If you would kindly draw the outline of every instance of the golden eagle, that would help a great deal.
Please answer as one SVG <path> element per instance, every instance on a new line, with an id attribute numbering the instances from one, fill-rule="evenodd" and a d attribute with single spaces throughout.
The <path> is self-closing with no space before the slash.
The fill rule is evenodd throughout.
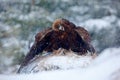
<path id="1" fill-rule="evenodd" d="M 87 52 L 94 53 L 95 53 L 95 49 L 93 47 L 90 43 L 91 40 L 88 31 L 83 28 L 79 26 L 77 26 L 71 22 L 66 19 L 58 19 L 53 22 L 52 27 L 49 28 L 45 30 L 38 33 L 37 34 L 35 37 L 35 41 L 29 52 L 26 56 L 22 64 L 21 63 L 21 67 L 24 66 L 32 59 L 37 55 L 39 54 L 41 55 L 43 51 L 50 52 L 54 52 L 54 51 L 59 49 L 61 48 L 69 51 L 70 50 L 77 53 L 79 55 L 83 55 L 87 53 Z"/>

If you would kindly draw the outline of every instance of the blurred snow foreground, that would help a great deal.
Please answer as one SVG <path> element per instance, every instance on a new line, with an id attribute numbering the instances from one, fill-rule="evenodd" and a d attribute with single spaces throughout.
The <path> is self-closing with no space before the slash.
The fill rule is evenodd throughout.
<path id="1" fill-rule="evenodd" d="M 20 72 L 18 73 L 35 73 L 44 71 L 59 70 L 65 70 L 79 68 L 84 68 L 88 66 L 91 62 L 95 56 L 95 55 L 92 56 L 88 54 L 86 55 L 81 56 L 76 54 L 77 53 L 75 53 L 71 51 L 64 52 L 63 53 L 64 49 L 59 49 L 59 53 L 58 51 L 54 53 L 55 52 L 51 53 L 44 53 L 44 55 L 37 56 L 33 59 L 25 66 L 24 65 L 21 69 L 20 67 Z"/>
<path id="2" fill-rule="evenodd" d="M 78 68 L 78 67 L 73 69 L 65 70 L 50 71 L 46 71 L 34 74 L 23 74 L 7 75 L 0 75 L 0 80 L 120 80 L 120 61 L 119 63 L 120 59 L 120 48 L 109 48 L 105 50 L 97 57 L 97 58 L 91 61 L 91 59 L 83 56 L 79 57 L 82 59 L 76 59 L 79 60 L 81 61 L 77 63 L 75 60 L 75 62 L 71 62 L 73 61 L 71 60 L 75 58 L 71 58 L 70 61 L 69 61 L 66 56 L 66 59 L 61 56 L 61 63 L 66 63 L 62 61 L 66 60 L 67 63 L 67 59 L 69 64 L 69 62 L 73 63 L 74 67 L 78 66 L 78 64 L 84 64 L 83 63 L 87 61 L 88 61 L 87 66 L 86 68 L 86 65 L 85 65 Z M 65 68 L 69 68 L 65 66 L 68 66 L 68 64 L 64 64 L 62 68 L 64 67 Z M 52 56 L 51 60 L 55 60 L 54 62 L 56 62 L 56 61 L 54 56 L 53 58 Z M 51 63 L 50 61 L 47 62 Z M 58 59 L 60 58 L 59 56 Z M 70 66 L 72 65 L 71 63 Z M 48 60 L 50 60 L 49 58 Z"/>

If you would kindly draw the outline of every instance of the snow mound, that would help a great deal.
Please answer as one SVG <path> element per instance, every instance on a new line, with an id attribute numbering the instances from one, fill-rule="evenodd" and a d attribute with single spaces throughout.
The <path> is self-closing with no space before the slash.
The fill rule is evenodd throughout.
<path id="1" fill-rule="evenodd" d="M 38 57 L 27 65 L 28 66 L 23 67 L 20 71 L 20 73 L 33 73 L 45 71 L 60 70 L 76 69 L 79 68 L 85 68 L 90 64 L 93 59 L 92 56 L 79 56 L 75 54 L 73 56 L 73 52 L 72 55 L 50 55 L 46 57 L 47 56 L 40 58 L 42 57 Z"/>
<path id="2" fill-rule="evenodd" d="M 97 57 L 97 58 L 92 61 L 94 62 L 91 62 L 90 66 L 86 67 L 87 68 L 83 68 L 68 70 L 64 70 L 58 71 L 60 70 L 54 71 L 50 71 L 42 72 L 35 74 L 25 74 L 17 75 L 19 74 L 15 75 L 0 75 L 0 80 L 120 80 L 120 62 L 119 64 L 120 58 L 120 48 L 110 48 L 105 50 Z"/>

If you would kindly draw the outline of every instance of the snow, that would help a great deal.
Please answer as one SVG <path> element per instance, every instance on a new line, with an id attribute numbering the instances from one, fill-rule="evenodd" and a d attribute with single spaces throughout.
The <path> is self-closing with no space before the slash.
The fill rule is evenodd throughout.
<path id="1" fill-rule="evenodd" d="M 6 24 L 4 24 L 0 22 L 0 31 L 10 31 L 10 26 Z"/>
<path id="2" fill-rule="evenodd" d="M 112 23 L 116 21 L 117 19 L 118 18 L 114 15 L 110 15 L 112 16 L 106 16 L 101 19 L 108 21 L 106 22 L 108 22 Z"/>
<path id="3" fill-rule="evenodd" d="M 107 20 L 95 19 L 90 19 L 86 21 L 85 21 L 83 25 L 89 30 L 92 31 L 94 29 L 98 31 L 104 28 L 110 28 L 111 27 L 110 22 L 106 21 Z"/>
<path id="4" fill-rule="evenodd" d="M 117 22 L 118 26 L 119 28 L 120 26 L 120 20 Z"/>
<path id="5" fill-rule="evenodd" d="M 21 67 L 20 73 L 35 73 L 45 71 L 61 70 L 75 69 L 80 68 L 85 68 L 92 62 L 93 58 L 92 56 L 79 56 L 72 52 L 69 52 L 69 56 L 68 54 L 64 55 L 55 55 L 49 54 L 42 57 L 40 56 L 38 56 L 29 62 L 29 64 L 25 66 L 22 68 Z"/>
<path id="6" fill-rule="evenodd" d="M 119 73 L 120 67 L 120 62 L 119 64 L 120 58 L 120 48 L 111 48 L 104 50 L 101 54 L 101 55 L 96 58 L 90 65 L 91 66 L 82 69 L 82 68 L 77 69 L 65 70 L 50 71 L 42 72 L 35 74 L 22 74 L 6 75 L 0 75 L 0 80 L 114 80 L 118 79 L 119 80 L 120 72 Z"/>
<path id="7" fill-rule="evenodd" d="M 89 8 L 85 6 L 80 6 L 82 7 L 78 6 L 74 6 L 70 7 L 70 11 L 71 10 L 75 12 L 81 12 L 79 13 L 83 14 L 88 11 Z M 79 9 L 79 10 L 78 11 L 78 9 Z"/>
<path id="8" fill-rule="evenodd" d="M 83 23 L 80 23 L 78 25 L 83 25 L 85 27 L 85 29 L 89 30 L 89 31 L 93 31 L 96 30 L 96 32 L 100 31 L 101 29 L 109 29 L 116 25 L 114 23 L 116 23 L 117 25 L 120 25 L 119 21 L 115 15 L 106 16 L 102 18 L 97 18 L 97 19 L 89 19 L 83 22 Z M 117 20 L 118 20 L 118 21 Z M 116 22 L 117 22 L 117 23 Z"/>
<path id="9" fill-rule="evenodd" d="M 17 39 L 13 37 L 12 38 L 8 38 L 8 39 L 3 41 L 3 45 L 4 43 L 3 47 L 8 47 L 14 45 L 19 45 L 19 43 Z"/>
<path id="10" fill-rule="evenodd" d="M 102 51 L 98 58 L 93 62 L 97 63 L 101 63 L 109 59 L 111 58 L 109 57 L 116 57 L 119 53 L 120 55 L 120 48 L 107 48 L 109 49 L 104 49 L 106 50 Z M 104 53 L 104 57 L 103 55 Z"/>

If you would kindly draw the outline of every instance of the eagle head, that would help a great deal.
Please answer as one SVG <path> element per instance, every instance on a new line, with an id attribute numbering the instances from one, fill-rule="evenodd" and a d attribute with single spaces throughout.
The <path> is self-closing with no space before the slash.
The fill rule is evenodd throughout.
<path id="1" fill-rule="evenodd" d="M 65 31 L 65 30 L 64 26 L 61 25 L 62 19 L 57 19 L 57 21 L 56 19 L 52 25 L 52 29 L 55 31 Z"/>

